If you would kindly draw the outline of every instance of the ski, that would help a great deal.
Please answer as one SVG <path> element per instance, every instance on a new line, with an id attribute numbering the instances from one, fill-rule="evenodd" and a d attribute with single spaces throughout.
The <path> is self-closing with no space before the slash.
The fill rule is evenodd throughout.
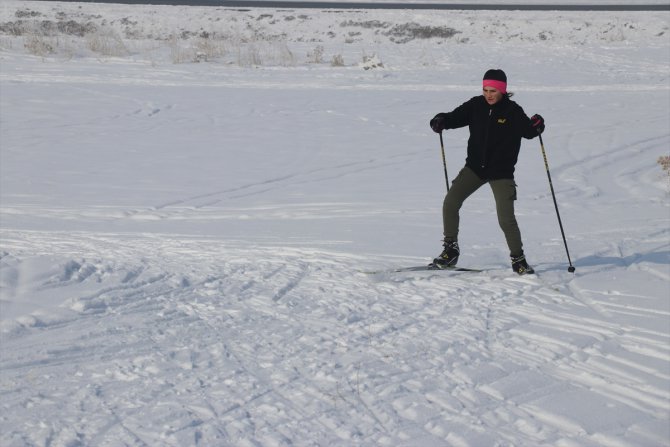
<path id="1" fill-rule="evenodd" d="M 384 270 L 368 271 L 364 271 L 361 273 L 370 274 L 396 273 L 405 272 L 430 271 L 439 271 L 462 272 L 482 272 L 485 270 L 469 268 L 452 266 L 453 267 L 439 267 L 432 263 L 427 265 L 417 266 L 403 267 L 391 269 Z"/>

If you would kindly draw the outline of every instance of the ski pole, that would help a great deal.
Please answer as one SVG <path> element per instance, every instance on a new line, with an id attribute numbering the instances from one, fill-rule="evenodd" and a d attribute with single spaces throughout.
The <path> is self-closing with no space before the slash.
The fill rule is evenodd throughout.
<path id="1" fill-rule="evenodd" d="M 569 266 L 568 271 L 572 273 L 575 271 L 575 267 L 572 264 L 565 235 L 560 215 L 552 182 L 545 150 L 541 134 L 539 131 L 538 134 L 540 143 L 545 166 L 548 178 L 550 188 L 561 232 L 567 256 L 569 262 Z"/>
<path id="2" fill-rule="evenodd" d="M 444 147 L 442 134 L 441 132 L 439 133 L 440 141 L 442 158 L 443 164 L 446 183 L 447 192 L 449 192 L 449 183 L 447 171 L 447 166 Z"/>

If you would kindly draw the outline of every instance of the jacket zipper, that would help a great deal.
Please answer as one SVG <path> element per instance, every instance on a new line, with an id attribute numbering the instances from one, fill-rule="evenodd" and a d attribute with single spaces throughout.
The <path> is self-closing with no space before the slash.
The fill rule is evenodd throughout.
<path id="1" fill-rule="evenodd" d="M 491 122 L 491 118 L 493 109 L 491 107 L 489 110 L 489 116 L 486 128 L 486 130 L 484 142 L 484 146 L 482 152 L 482 163 L 481 168 L 484 169 L 486 168 L 486 159 L 488 148 L 488 140 Z"/>

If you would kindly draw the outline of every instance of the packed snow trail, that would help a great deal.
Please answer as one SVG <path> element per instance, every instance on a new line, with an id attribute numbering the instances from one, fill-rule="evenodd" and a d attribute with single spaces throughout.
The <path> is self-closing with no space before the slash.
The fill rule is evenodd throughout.
<path id="1" fill-rule="evenodd" d="M 508 271 L 445 276 L 444 272 L 398 273 L 372 281 L 368 275 L 351 273 L 354 267 L 370 264 L 364 257 L 297 248 L 254 246 L 180 236 L 133 236 L 113 234 L 56 234 L 4 232 L 2 263 L 4 284 L 13 284 L 9 293 L 66 302 L 16 319 L 12 325 L 3 320 L 2 365 L 3 408 L 2 439 L 4 445 L 42 444 L 133 445 L 286 445 L 290 444 L 349 445 L 456 445 L 550 445 L 571 441 L 581 445 L 617 444 L 623 435 L 630 445 L 663 445 L 663 426 L 669 414 L 667 395 L 668 332 L 646 325 L 656 317 L 644 307 L 595 305 L 586 298 L 590 291 L 579 291 L 579 280 L 553 266 L 540 266 L 541 275 L 519 277 Z M 43 253 L 23 257 L 37 242 Z"/>

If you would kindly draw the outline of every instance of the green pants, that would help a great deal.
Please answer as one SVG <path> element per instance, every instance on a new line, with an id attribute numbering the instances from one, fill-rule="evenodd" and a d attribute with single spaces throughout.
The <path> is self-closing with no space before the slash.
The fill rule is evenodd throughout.
<path id="1" fill-rule="evenodd" d="M 504 179 L 487 181 L 480 178 L 466 165 L 460 172 L 454 180 L 444 200 L 443 207 L 443 214 L 444 236 L 445 240 L 458 241 L 459 221 L 459 212 L 465 200 L 485 183 L 489 183 L 494 195 L 498 220 L 500 226 L 505 236 L 511 255 L 519 255 L 523 252 L 521 237 L 514 211 L 514 202 L 516 198 L 516 185 L 513 179 Z"/>

